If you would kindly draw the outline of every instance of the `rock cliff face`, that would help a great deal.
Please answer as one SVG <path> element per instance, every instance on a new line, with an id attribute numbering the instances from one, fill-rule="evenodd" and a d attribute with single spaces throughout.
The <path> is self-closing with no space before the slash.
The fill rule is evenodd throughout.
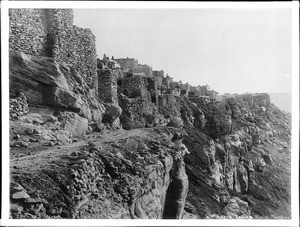
<path id="1" fill-rule="evenodd" d="M 225 124 L 230 130 L 219 134 L 213 117 L 207 113 L 211 109 L 227 105 L 228 100 L 213 104 L 206 109 L 197 107 L 187 99 L 176 97 L 173 105 L 167 106 L 168 100 L 159 106 L 166 122 L 172 123 L 167 118 L 178 118 L 180 123 L 174 127 L 158 126 L 147 129 L 115 130 L 103 129 L 101 133 L 91 132 L 85 135 L 88 130 L 88 120 L 74 113 L 63 112 L 55 116 L 49 110 L 44 113 L 37 113 L 33 106 L 30 110 L 12 119 L 11 136 L 12 157 L 11 162 L 11 205 L 12 218 L 179 218 L 258 217 L 276 218 L 280 216 L 289 217 L 290 192 L 289 145 L 289 117 L 272 105 L 261 111 L 254 113 L 249 109 L 246 115 L 234 120 L 233 111 L 223 109 L 233 119 L 230 125 Z M 172 108 L 168 116 L 164 115 L 163 108 Z M 175 138 L 178 133 L 183 133 L 183 141 Z M 214 112 L 220 115 L 221 108 Z M 159 98 L 169 100 L 168 96 Z"/>
<path id="2" fill-rule="evenodd" d="M 291 214 L 290 205 L 290 115 L 283 112 L 272 104 L 267 94 L 245 94 L 216 101 L 204 102 L 202 98 L 160 94 L 157 90 L 157 80 L 153 77 L 147 77 L 116 69 L 98 69 L 96 77 L 94 49 L 93 35 L 78 28 L 72 28 L 72 14 L 70 10 L 62 11 L 51 11 L 36 10 L 31 12 L 14 10 L 11 12 L 10 61 L 10 183 L 11 218 L 149 218 L 153 219 L 212 218 L 289 218 Z M 64 47 L 77 42 L 73 33 L 79 30 L 82 38 L 78 45 L 88 49 L 76 52 L 76 56 L 69 56 Z M 30 42 L 29 32 L 19 24 L 26 22 L 37 32 L 41 33 L 41 40 L 33 39 L 32 47 L 25 44 Z M 18 19 L 19 12 L 24 15 L 24 22 Z M 60 34 L 63 40 L 58 39 L 53 29 Z M 24 34 L 24 40 L 19 40 L 20 34 Z M 66 23 L 62 22 L 66 11 Z M 92 77 L 91 81 L 85 71 Z"/>
<path id="3" fill-rule="evenodd" d="M 39 106 L 50 106 L 62 110 L 69 110 L 75 112 L 91 121 L 98 122 L 102 121 L 103 112 L 105 111 L 104 105 L 96 99 L 95 95 L 78 72 L 67 66 L 57 63 L 53 58 L 29 55 L 19 52 L 13 52 L 10 56 L 10 97 L 16 97 L 21 92 L 25 95 L 29 104 Z"/>
<path id="4" fill-rule="evenodd" d="M 203 130 L 196 130 L 192 127 L 186 128 L 187 132 L 184 142 L 192 154 L 186 157 L 187 173 L 190 177 L 190 182 L 192 190 L 188 198 L 199 201 L 199 197 L 196 199 L 192 191 L 199 193 L 204 193 L 204 203 L 212 203 L 209 199 L 213 198 L 217 201 L 215 210 L 215 214 L 222 215 L 229 215 L 234 217 L 242 215 L 250 215 L 248 208 L 254 217 L 262 216 L 267 217 L 290 216 L 290 200 L 289 196 L 290 186 L 290 171 L 289 167 L 290 155 L 290 115 L 286 115 L 273 105 L 271 104 L 267 94 L 261 94 L 259 97 L 253 96 L 254 101 L 250 107 L 244 104 L 242 96 L 232 99 L 224 100 L 218 103 L 207 105 L 198 105 L 205 114 L 207 121 Z M 246 211 L 234 212 L 228 208 L 230 200 L 228 195 L 239 195 L 239 198 L 248 203 Z M 220 115 L 221 114 L 228 115 L 227 119 L 233 119 L 229 122 L 226 120 L 220 122 L 214 115 Z M 205 184 L 211 187 L 210 193 L 206 193 L 204 189 L 200 189 Z M 204 216 L 212 213 L 212 205 L 211 210 L 207 210 L 208 214 L 202 211 Z M 274 211 L 272 207 L 278 207 L 280 212 Z M 279 183 L 280 187 L 275 186 L 274 182 Z M 237 109 L 247 109 L 243 111 L 237 111 Z M 284 165 L 284 170 L 280 168 Z M 220 106 L 226 106 L 222 109 Z"/>
<path id="5" fill-rule="evenodd" d="M 17 218 L 129 218 L 181 218 L 183 214 L 188 187 L 188 181 L 184 166 L 183 157 L 185 153 L 179 150 L 181 142 L 172 141 L 173 136 L 178 130 L 171 128 L 158 128 L 154 129 L 139 129 L 128 132 L 122 130 L 88 135 L 66 146 L 60 146 L 54 145 L 48 148 L 36 147 L 36 151 L 25 156 L 23 152 L 32 151 L 29 147 L 23 149 L 22 155 L 18 154 L 11 161 L 11 201 L 12 217 Z M 19 152 L 21 148 L 17 148 L 13 151 Z"/>

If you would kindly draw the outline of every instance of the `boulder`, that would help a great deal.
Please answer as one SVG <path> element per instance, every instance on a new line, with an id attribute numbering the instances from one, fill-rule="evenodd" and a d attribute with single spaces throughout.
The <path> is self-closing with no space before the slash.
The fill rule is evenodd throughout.
<path id="1" fill-rule="evenodd" d="M 27 191 L 19 191 L 12 194 L 12 199 L 26 199 L 31 197 L 25 192 Z"/>
<path id="2" fill-rule="evenodd" d="M 82 117 L 77 114 L 70 112 L 63 112 L 58 118 L 61 123 L 61 126 L 63 129 L 72 133 L 72 136 L 78 136 L 82 135 L 86 133 L 88 129 L 88 121 L 87 119 Z"/>
<path id="3" fill-rule="evenodd" d="M 225 212 L 228 214 L 226 215 L 233 216 L 250 215 L 249 207 L 247 202 L 244 201 L 237 197 L 234 197 L 230 199 L 226 207 L 225 208 Z"/>
<path id="4" fill-rule="evenodd" d="M 112 105 L 108 105 L 104 114 L 103 119 L 103 123 L 108 123 L 112 124 L 117 118 L 121 116 L 122 112 L 122 110 L 119 106 L 111 104 Z"/>
<path id="5" fill-rule="evenodd" d="M 26 199 L 31 197 L 27 194 L 27 192 L 20 184 L 13 182 L 12 181 L 10 188 L 10 192 L 12 200 L 13 199 Z"/>

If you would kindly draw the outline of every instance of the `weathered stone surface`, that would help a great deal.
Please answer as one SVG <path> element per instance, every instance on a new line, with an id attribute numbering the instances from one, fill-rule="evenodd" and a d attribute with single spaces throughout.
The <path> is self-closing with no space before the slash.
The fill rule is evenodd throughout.
<path id="1" fill-rule="evenodd" d="M 183 127 L 183 123 L 182 118 L 178 117 L 173 117 L 170 119 L 170 123 L 169 121 L 168 126 L 179 128 Z"/>
<path id="2" fill-rule="evenodd" d="M 89 120 L 100 121 L 102 120 L 101 116 L 105 109 L 103 105 L 96 100 L 86 83 L 80 85 L 75 79 L 79 77 L 76 71 L 72 70 L 68 70 L 51 58 L 45 57 L 39 57 L 31 55 L 27 55 L 21 52 L 15 52 L 10 54 L 10 95 L 14 97 L 20 92 L 23 92 L 27 98 L 27 102 L 34 105 L 39 104 L 53 106 L 79 112 L 81 115 Z"/>
<path id="3" fill-rule="evenodd" d="M 237 165 L 237 176 L 240 183 L 241 191 L 243 193 L 247 193 L 248 189 L 248 174 L 245 167 L 244 168 L 243 163 Z"/>
<path id="4" fill-rule="evenodd" d="M 175 147 L 177 151 L 174 157 L 173 175 L 171 175 L 172 181 L 169 186 L 166 198 L 164 210 L 163 218 L 168 219 L 181 219 L 184 214 L 184 210 L 189 184 L 188 177 L 185 170 L 185 164 L 183 160 L 184 156 L 189 153 L 185 145 L 182 152 L 181 146 L 182 148 L 181 143 L 182 139 L 178 139 L 180 140 L 175 141 Z"/>
<path id="5" fill-rule="evenodd" d="M 27 55 L 21 52 L 10 53 L 10 85 L 12 89 L 10 89 L 10 94 L 15 94 L 20 91 L 23 91 L 28 100 L 28 103 L 42 104 L 47 96 L 51 98 L 51 92 L 48 87 L 51 86 L 57 87 L 57 91 L 63 90 L 67 95 L 69 92 L 69 88 L 66 79 L 59 68 L 59 65 L 50 58 L 42 57 L 38 57 L 31 55 Z M 31 87 L 31 89 L 27 91 L 25 87 Z M 62 102 L 61 105 L 65 106 L 69 104 L 67 104 Z M 72 94 L 69 94 L 70 97 L 73 97 Z M 57 106 L 59 102 L 57 99 Z M 54 95 L 53 92 L 52 90 L 52 95 Z M 43 90 L 43 88 L 48 90 Z"/>
<path id="6" fill-rule="evenodd" d="M 21 120 L 26 121 L 26 123 L 40 124 L 44 124 L 48 122 L 50 123 L 54 123 L 58 122 L 58 118 L 52 115 L 45 114 L 33 113 L 29 113 Z M 28 134 L 33 134 L 33 129 L 28 128 L 27 133 Z"/>
<path id="7" fill-rule="evenodd" d="M 74 136 L 78 136 L 82 135 L 86 133 L 88 129 L 88 120 L 85 118 L 81 117 L 78 115 L 74 113 L 70 112 L 64 112 L 59 116 L 59 120 L 63 129 L 70 132 Z"/>
<path id="8" fill-rule="evenodd" d="M 26 199 L 31 197 L 27 194 L 26 190 L 22 187 L 22 186 L 18 185 L 11 188 L 11 198 L 14 199 Z"/>
<path id="9" fill-rule="evenodd" d="M 120 121 L 124 129 L 129 129 L 147 127 L 152 127 L 164 124 L 165 125 L 167 124 L 165 119 L 158 113 L 158 107 L 151 102 L 150 102 L 141 98 L 129 98 L 121 94 L 119 100 L 119 104 L 122 109 L 122 114 L 120 117 Z"/>
<path id="10" fill-rule="evenodd" d="M 23 210 L 24 208 L 21 206 L 17 204 L 11 204 L 10 209 L 10 210 L 13 216 L 14 215 L 15 217 L 16 214 L 20 214 Z"/>
<path id="11" fill-rule="evenodd" d="M 106 112 L 104 113 L 103 120 L 104 123 L 108 123 L 112 124 L 116 119 L 120 117 L 122 113 L 122 109 L 118 106 L 114 105 L 108 105 L 106 108 Z"/>
<path id="12" fill-rule="evenodd" d="M 28 110 L 28 105 L 26 96 L 21 92 L 20 92 L 16 98 L 12 99 L 10 99 L 9 110 L 10 114 L 10 118 L 13 119 L 17 118 L 17 117 L 25 114 L 28 113 L 29 109 Z"/>
<path id="13" fill-rule="evenodd" d="M 21 141 L 17 141 L 19 142 L 16 142 L 12 145 L 15 147 L 22 147 L 27 148 L 29 146 L 27 142 Z"/>
<path id="14" fill-rule="evenodd" d="M 237 197 L 234 197 L 230 199 L 226 207 L 225 206 L 225 210 L 228 216 L 235 217 L 245 215 L 245 216 L 249 216 L 250 214 L 248 203 L 244 201 Z"/>
<path id="15" fill-rule="evenodd" d="M 212 97 L 196 97 L 203 93 L 203 86 L 197 87 L 172 81 L 171 77 L 164 77 L 162 71 L 154 74 L 160 78 L 153 78 L 148 66 L 139 65 L 135 59 L 124 59 L 120 62 L 127 67 L 126 72 L 114 67 L 100 68 L 97 76 L 95 38 L 89 29 L 82 29 L 73 25 L 73 14 L 71 9 L 10 9 L 10 111 L 10 138 L 15 138 L 10 144 L 12 186 L 11 191 L 11 213 L 13 218 L 200 218 L 221 216 L 238 218 L 250 215 L 249 206 L 255 217 L 278 215 L 290 217 L 290 169 L 288 164 L 290 156 L 290 117 L 271 104 L 268 94 L 253 94 L 235 95 L 219 100 L 213 98 L 213 91 L 209 92 L 206 85 L 206 94 Z M 179 139 L 173 141 L 174 130 L 185 129 L 184 143 Z M 129 69 L 130 64 L 139 71 Z M 25 187 L 17 185 L 12 182 L 17 181 Z M 147 127 L 152 129 L 130 130 Z M 121 127 L 128 130 L 125 134 Z"/>
<path id="16" fill-rule="evenodd" d="M 97 65 L 97 60 L 95 44 L 95 37 L 89 29 L 84 29 L 73 25 L 73 13 L 72 9 L 10 9 L 9 13 L 10 17 L 10 35 L 9 39 L 10 45 L 10 51 L 22 51 L 27 54 L 32 54 L 40 56 L 45 56 L 52 57 L 62 64 L 70 66 L 81 74 L 84 81 L 97 91 L 97 77 L 96 73 Z"/>

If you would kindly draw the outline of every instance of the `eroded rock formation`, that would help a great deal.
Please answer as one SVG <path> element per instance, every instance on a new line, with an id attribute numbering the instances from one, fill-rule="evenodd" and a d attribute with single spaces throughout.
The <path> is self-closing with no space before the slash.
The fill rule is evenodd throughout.
<path id="1" fill-rule="evenodd" d="M 206 97 L 188 96 L 189 85 L 181 92 L 182 83 L 175 83 L 169 76 L 164 77 L 162 72 L 140 73 L 130 69 L 130 62 L 135 66 L 135 59 L 120 59 L 125 70 L 112 65 L 113 60 L 104 65 L 98 60 L 100 66 L 97 70 L 94 37 L 89 30 L 78 28 L 72 24 L 72 10 L 66 9 L 26 10 L 15 9 L 10 11 L 10 177 L 11 218 L 153 218 L 177 219 L 184 218 L 267 218 L 290 217 L 290 115 L 283 112 L 272 104 L 267 94 L 253 94 L 237 95 L 217 101 Z M 33 35 L 40 34 L 39 38 L 31 39 L 30 32 L 23 23 L 30 27 Z M 207 93 L 214 95 L 214 91 L 208 92 L 206 84 L 205 89 Z M 74 45 L 79 48 L 72 51 Z"/>

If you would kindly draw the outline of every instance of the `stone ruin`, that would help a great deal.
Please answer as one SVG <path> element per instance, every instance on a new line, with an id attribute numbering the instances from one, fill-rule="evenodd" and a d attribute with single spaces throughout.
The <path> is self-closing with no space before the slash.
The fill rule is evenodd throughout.
<path id="1" fill-rule="evenodd" d="M 123 58 L 115 59 L 115 60 L 120 66 L 123 71 L 127 72 L 132 69 L 133 73 L 144 73 L 146 77 L 152 77 L 153 75 L 153 71 L 151 66 L 144 64 L 143 65 L 138 63 L 138 60 L 134 58 L 130 58 L 126 57 L 128 58 Z"/>
<path id="2" fill-rule="evenodd" d="M 72 9 L 16 9 L 9 9 L 9 25 L 10 29 L 9 40 L 9 46 L 10 52 L 21 51 L 26 54 L 50 57 L 54 58 L 57 62 L 68 65 L 80 73 L 81 77 L 86 81 L 89 86 L 97 92 L 97 60 L 96 53 L 95 38 L 90 29 L 84 29 L 73 25 L 73 13 Z"/>
<path id="3" fill-rule="evenodd" d="M 139 64 L 137 59 L 133 58 L 109 58 L 105 53 L 102 59 L 97 59 L 95 43 L 95 37 L 89 29 L 83 29 L 73 25 L 73 11 L 70 9 L 10 9 L 9 13 L 10 17 L 10 34 L 9 38 L 10 50 L 12 52 L 22 51 L 23 53 L 38 56 L 43 56 L 52 58 L 61 65 L 61 70 L 56 73 L 60 77 L 60 71 L 67 69 L 68 73 L 65 74 L 66 80 L 71 83 L 69 87 L 73 87 L 74 93 L 71 92 L 59 91 L 62 97 L 59 104 L 55 98 L 57 95 L 57 88 L 50 88 L 54 96 L 49 98 L 45 93 L 40 100 L 33 100 L 37 103 L 40 104 L 48 100 L 50 105 L 61 105 L 64 107 L 68 106 L 66 102 L 72 100 L 76 100 L 79 95 L 84 93 L 84 100 L 79 103 L 89 102 L 89 107 L 98 106 L 95 110 L 82 104 L 78 107 L 77 101 L 72 101 L 74 104 L 72 108 L 91 121 L 98 119 L 98 121 L 102 119 L 101 114 L 95 114 L 99 109 L 103 109 L 97 102 L 104 104 L 106 108 L 114 109 L 122 108 L 123 116 L 121 122 L 125 122 L 128 118 L 132 119 L 139 115 L 142 119 L 146 116 L 157 115 L 160 104 L 159 99 L 164 100 L 168 100 L 170 96 L 185 96 L 193 102 L 202 104 L 215 97 L 216 93 L 209 89 L 208 85 L 194 87 L 187 83 L 177 82 L 162 70 L 152 70 L 151 66 Z M 254 109 L 259 106 L 258 111 L 261 111 L 261 106 L 268 106 L 270 102 L 264 95 L 258 95 L 246 102 Z M 241 114 L 241 110 L 237 106 L 233 108 L 237 116 Z M 29 105 L 34 98 L 34 94 L 30 94 Z M 68 100 L 62 99 L 67 93 L 70 98 Z M 89 85 L 89 88 L 82 88 L 83 84 Z M 21 89 L 21 80 L 17 86 Z M 138 127 L 145 126 L 145 122 Z M 156 122 L 160 120 L 151 119 Z M 138 126 L 131 125 L 130 128 Z M 43 79 L 39 80 L 44 84 Z M 96 100 L 91 103 L 92 99 Z M 78 85 L 74 86 L 78 81 Z"/>

